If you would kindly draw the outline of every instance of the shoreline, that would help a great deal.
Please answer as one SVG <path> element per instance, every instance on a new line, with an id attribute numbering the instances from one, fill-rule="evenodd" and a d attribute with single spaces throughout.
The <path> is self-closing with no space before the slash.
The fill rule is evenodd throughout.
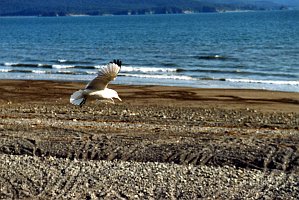
<path id="1" fill-rule="evenodd" d="M 248 198 L 257 199 L 265 197 L 272 199 L 279 197 L 283 199 L 296 199 L 299 195 L 298 185 L 299 179 L 299 93 L 265 91 L 257 90 L 204 89 L 160 86 L 136 86 L 114 85 L 109 86 L 118 92 L 123 101 L 115 101 L 114 105 L 91 101 L 80 108 L 69 103 L 69 98 L 72 93 L 84 87 L 84 83 L 48 81 L 16 81 L 0 80 L 0 182 L 0 198 L 7 199 L 48 199 L 61 197 L 79 199 L 119 199 L 123 198 L 130 199 L 194 199 L 198 198 L 211 199 L 241 199 Z"/>
<path id="2" fill-rule="evenodd" d="M 186 87 L 170 86 L 148 85 L 119 85 L 109 84 L 109 88 L 116 90 L 124 101 L 118 103 L 120 104 L 124 103 L 140 105 L 144 104 L 157 105 L 163 101 L 170 106 L 197 107 L 203 107 L 210 106 L 229 109 L 237 108 L 252 109 L 257 109 L 263 111 L 292 112 L 299 113 L 299 93 L 293 92 L 276 91 L 256 89 L 233 89 L 211 88 L 200 88 Z M 68 104 L 70 95 L 74 92 L 85 87 L 86 82 L 77 82 L 24 80 L 0 80 L 0 92 L 2 92 L 2 96 L 0 102 L 25 102 L 46 99 L 51 102 L 53 102 Z M 40 93 L 34 93 L 34 91 L 40 91 Z M 26 96 L 27 93 L 31 96 Z"/>
<path id="3" fill-rule="evenodd" d="M 117 85 L 138 86 L 155 86 L 176 87 L 180 87 L 202 89 L 218 89 L 257 90 L 269 91 L 278 92 L 292 92 L 299 93 L 298 81 L 292 80 L 288 81 L 270 80 L 238 79 L 230 78 L 224 79 L 226 78 L 215 79 L 211 78 L 195 79 L 191 77 L 191 76 L 185 79 L 178 79 L 178 83 L 175 83 L 176 79 L 161 79 L 157 82 L 149 78 L 146 82 L 141 81 L 144 77 L 119 75 L 118 79 L 111 84 Z M 24 78 L 2 76 L 1 80 L 14 81 L 44 81 L 57 82 L 86 83 L 90 81 L 95 76 L 91 75 L 88 79 L 86 77 L 79 79 L 67 77 L 69 79 L 63 79 L 60 77 L 48 78 L 46 73 L 42 71 L 34 74 L 43 77 L 38 79 L 37 77 L 31 78 Z M 129 82 L 131 84 L 126 84 Z"/>

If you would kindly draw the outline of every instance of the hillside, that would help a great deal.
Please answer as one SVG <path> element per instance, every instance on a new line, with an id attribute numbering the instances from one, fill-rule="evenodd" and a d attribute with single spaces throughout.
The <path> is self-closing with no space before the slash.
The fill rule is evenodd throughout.
<path id="1" fill-rule="evenodd" d="M 208 0 L 142 0 L 138 1 L 130 0 L 49 0 L 45 1 L 41 0 L 0 0 L 0 16 L 54 16 L 77 15 L 108 15 L 147 14 L 165 14 L 169 13 L 204 12 L 216 12 L 219 10 L 255 10 L 276 9 L 280 9 L 280 6 L 276 4 L 264 2 L 260 3 L 256 2 L 248 4 L 248 1 L 236 0 L 232 0 L 231 3 L 224 3 L 220 0 L 206 1 Z"/>

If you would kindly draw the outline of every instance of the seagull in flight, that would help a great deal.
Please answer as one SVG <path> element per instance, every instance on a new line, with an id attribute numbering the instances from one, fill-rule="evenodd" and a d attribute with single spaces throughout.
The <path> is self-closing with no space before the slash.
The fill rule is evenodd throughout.
<path id="1" fill-rule="evenodd" d="M 85 89 L 82 89 L 75 92 L 71 95 L 70 99 L 70 103 L 71 103 L 77 106 L 83 106 L 86 102 L 87 99 L 94 99 L 107 100 L 114 104 L 114 102 L 113 98 L 115 98 L 121 101 L 122 101 L 115 90 L 107 88 L 107 84 L 108 85 L 110 81 L 115 80 L 115 79 L 121 68 L 122 61 L 118 60 L 113 60 L 105 66 L 99 69 L 97 76 L 91 81 L 86 85 Z"/>

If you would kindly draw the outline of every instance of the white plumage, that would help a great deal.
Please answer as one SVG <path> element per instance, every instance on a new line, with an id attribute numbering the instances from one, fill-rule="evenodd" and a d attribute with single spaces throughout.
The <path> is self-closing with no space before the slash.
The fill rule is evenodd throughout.
<path id="1" fill-rule="evenodd" d="M 99 69 L 97 76 L 93 80 L 89 82 L 85 88 L 75 92 L 71 95 L 70 99 L 70 103 L 74 104 L 75 105 L 80 106 L 84 105 L 87 99 L 95 99 L 108 100 L 112 103 L 115 103 L 114 102 L 113 98 L 117 98 L 121 101 L 120 97 L 119 97 L 117 92 L 115 90 L 107 88 L 107 84 L 108 85 L 110 81 L 114 80 L 119 72 L 121 67 L 121 61 L 119 60 L 113 60 L 115 61 L 111 62 L 106 66 Z"/>

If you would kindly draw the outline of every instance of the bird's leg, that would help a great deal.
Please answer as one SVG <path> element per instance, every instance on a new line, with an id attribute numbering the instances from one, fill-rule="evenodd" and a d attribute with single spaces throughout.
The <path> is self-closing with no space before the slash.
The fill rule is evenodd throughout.
<path id="1" fill-rule="evenodd" d="M 112 99 L 114 98 L 110 98 L 112 104 L 115 104 L 114 100 Z"/>

